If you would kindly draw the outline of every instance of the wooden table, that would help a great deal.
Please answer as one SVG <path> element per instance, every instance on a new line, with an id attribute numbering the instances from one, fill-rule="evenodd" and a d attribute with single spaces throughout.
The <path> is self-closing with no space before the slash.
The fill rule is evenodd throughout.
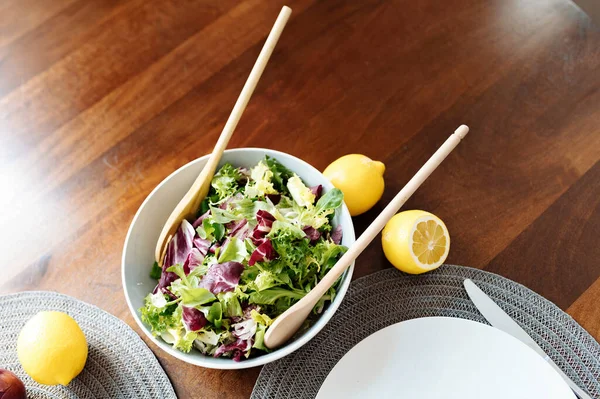
<path id="1" fill-rule="evenodd" d="M 404 207 L 431 210 L 446 222 L 453 240 L 448 262 L 486 269 L 523 283 L 567 311 L 595 337 L 600 338 L 600 139 L 600 30 L 568 0 L 288 1 L 294 12 L 229 147 L 268 147 L 293 154 L 320 168 L 346 153 L 363 153 L 386 163 L 386 191 L 380 203 L 371 211 L 354 219 L 358 234 L 457 126 L 464 122 L 472 128 L 468 137 Z M 127 308 L 120 280 L 120 255 L 127 228 L 138 207 L 153 187 L 178 167 L 210 151 L 280 9 L 283 1 L 59 0 L 0 0 L 0 251 L 2 260 L 0 293 L 28 290 L 56 290 L 99 306 L 124 320 L 141 335 Z M 218 371 L 189 366 L 162 352 L 142 335 L 169 375 L 180 397 L 248 397 L 260 370 Z M 389 267 L 377 241 L 358 259 L 355 278 Z"/>

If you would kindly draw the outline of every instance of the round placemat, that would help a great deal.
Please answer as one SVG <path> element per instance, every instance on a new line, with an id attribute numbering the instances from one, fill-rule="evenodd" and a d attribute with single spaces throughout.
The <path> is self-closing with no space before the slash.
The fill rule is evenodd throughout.
<path id="1" fill-rule="evenodd" d="M 442 316 L 468 319 L 488 324 L 469 299 L 463 286 L 464 279 L 470 278 L 526 330 L 529 334 L 570 378 L 596 398 L 600 397 L 600 345 L 578 323 L 552 303 L 525 287 L 506 278 L 488 272 L 461 266 L 445 265 L 435 271 L 417 276 L 406 275 L 394 269 L 389 269 L 358 279 L 352 283 L 340 307 L 329 323 L 312 341 L 288 356 L 263 368 L 252 393 L 252 398 L 314 398 L 328 374 L 336 364 L 351 348 L 373 333 L 390 325 L 406 320 L 423 317 Z"/>
<path id="2" fill-rule="evenodd" d="M 26 386 L 28 398 L 32 399 L 53 398 L 78 398 L 82 399 L 111 398 L 162 398 L 176 398 L 173 388 L 166 374 L 151 351 L 137 334 L 124 322 L 97 307 L 83 302 L 71 297 L 53 292 L 35 291 L 0 296 L 0 367 L 10 370 L 19 376 Z M 88 358 L 83 370 L 67 387 L 59 386 L 47 386 L 35 383 L 24 371 L 17 358 L 16 345 L 18 335 L 25 322 L 37 313 L 45 310 L 52 310 L 65 312 L 75 319 L 82 329 L 88 342 Z"/>

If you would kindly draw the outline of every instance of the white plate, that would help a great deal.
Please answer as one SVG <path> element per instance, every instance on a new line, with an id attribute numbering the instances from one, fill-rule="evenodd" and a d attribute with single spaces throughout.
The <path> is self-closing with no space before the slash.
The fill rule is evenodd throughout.
<path id="1" fill-rule="evenodd" d="M 317 398 L 374 398 L 481 399 L 533 398 L 556 399 L 575 398 L 571 390 L 551 366 L 531 349 L 513 337 L 499 330 L 486 325 L 462 319 L 439 317 L 414 319 L 396 324 L 376 332 L 359 343 L 346 354 L 331 371 L 318 393 Z"/>

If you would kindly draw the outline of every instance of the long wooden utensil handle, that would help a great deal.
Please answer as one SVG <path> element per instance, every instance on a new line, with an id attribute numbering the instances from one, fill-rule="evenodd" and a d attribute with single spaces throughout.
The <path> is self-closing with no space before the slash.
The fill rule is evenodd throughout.
<path id="1" fill-rule="evenodd" d="M 255 63 L 243 88 L 226 123 L 220 136 L 213 150 L 211 158 L 203 170 L 210 170 L 204 174 L 213 175 L 220 160 L 221 156 L 227 145 L 251 97 L 277 43 L 286 24 L 291 14 L 291 9 L 284 5 Z M 212 167 L 211 171 L 208 167 L 208 165 Z M 200 180 L 201 174 L 197 180 Z"/>
<path id="2" fill-rule="evenodd" d="M 167 245 L 178 228 L 181 221 L 195 213 L 208 193 L 210 187 L 210 183 L 224 151 L 252 95 L 285 26 L 291 14 L 291 9 L 284 5 L 256 61 L 244 86 L 222 131 L 207 163 L 188 191 L 172 212 L 162 230 L 158 240 L 155 252 L 156 261 L 162 265 Z"/>
<path id="3" fill-rule="evenodd" d="M 415 175 L 393 199 L 325 276 L 309 293 L 275 319 L 272 325 L 268 328 L 264 337 L 265 346 L 272 349 L 281 345 L 291 338 L 305 320 L 319 300 L 329 289 L 349 266 L 373 240 L 386 224 L 398 211 L 407 200 L 419 187 L 468 133 L 469 129 L 466 125 L 461 125 L 432 156 Z"/>
<path id="4" fill-rule="evenodd" d="M 385 226 L 388 221 L 392 218 L 412 195 L 468 133 L 469 129 L 466 125 L 461 125 L 432 156 L 392 200 L 369 226 L 349 249 L 338 261 L 334 266 L 314 288 L 310 292 L 307 296 L 321 298 L 351 264 L 373 240 Z"/>

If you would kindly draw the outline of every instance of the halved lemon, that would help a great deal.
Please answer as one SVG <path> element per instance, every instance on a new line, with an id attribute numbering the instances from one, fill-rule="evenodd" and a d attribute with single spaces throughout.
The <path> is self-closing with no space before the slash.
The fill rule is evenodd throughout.
<path id="1" fill-rule="evenodd" d="M 419 274 L 433 270 L 442 265 L 448 256 L 450 245 L 450 238 L 447 228 L 441 219 L 431 213 L 419 210 L 412 210 L 399 213 L 388 222 L 382 232 L 382 246 L 386 257 L 395 267 L 404 272 L 412 274 Z"/>

